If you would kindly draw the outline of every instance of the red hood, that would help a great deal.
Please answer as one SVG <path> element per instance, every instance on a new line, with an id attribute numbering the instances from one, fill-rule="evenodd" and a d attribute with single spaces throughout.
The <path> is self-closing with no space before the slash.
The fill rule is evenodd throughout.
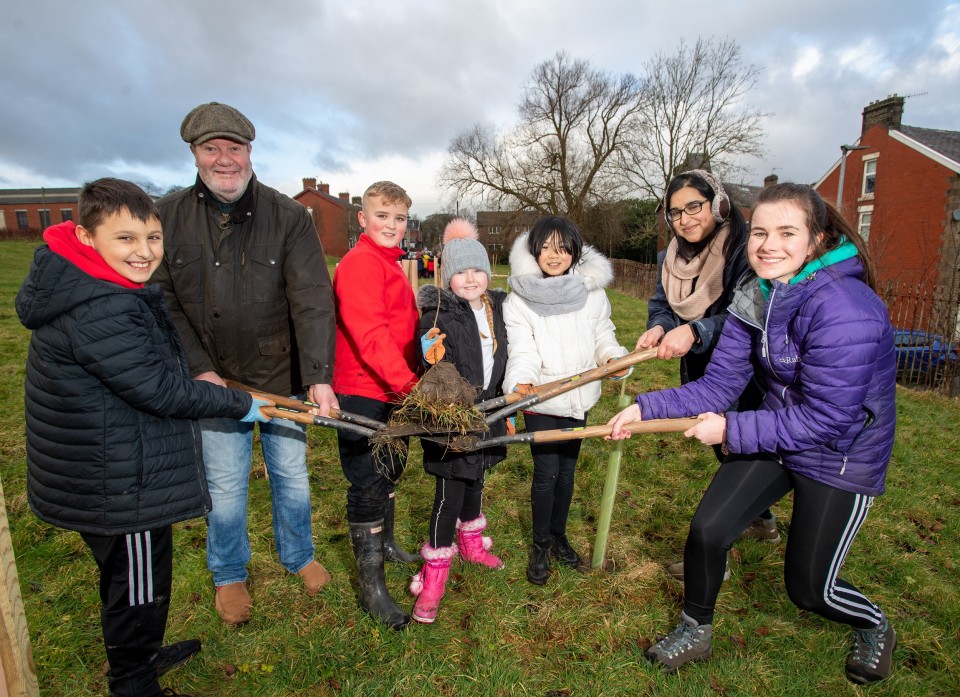
<path id="1" fill-rule="evenodd" d="M 119 285 L 126 288 L 142 288 L 143 284 L 134 282 L 124 277 L 111 267 L 107 263 L 93 247 L 83 244 L 76 236 L 76 223 L 72 221 L 67 221 L 47 228 L 43 234 L 43 238 L 53 252 L 63 257 L 92 277 Z"/>

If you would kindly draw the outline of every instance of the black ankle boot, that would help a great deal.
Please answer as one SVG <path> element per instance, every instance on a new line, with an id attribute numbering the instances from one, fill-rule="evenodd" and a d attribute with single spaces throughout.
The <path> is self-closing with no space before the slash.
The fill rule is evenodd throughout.
<path id="1" fill-rule="evenodd" d="M 549 577 L 549 545 L 540 545 L 535 542 L 530 549 L 529 561 L 526 574 L 529 582 L 536 585 L 544 585 L 547 581 Z"/>
<path id="2" fill-rule="evenodd" d="M 403 629 L 409 622 L 411 617 L 395 603 L 385 586 L 383 537 L 382 532 L 383 520 L 372 522 L 350 524 L 351 538 L 358 569 L 359 595 L 359 604 L 369 614 L 395 629 Z"/>
<path id="3" fill-rule="evenodd" d="M 553 536 L 551 540 L 550 548 L 552 556 L 559 562 L 571 568 L 578 569 L 581 563 L 581 559 L 577 552 L 573 549 L 565 535 Z"/>
<path id="4" fill-rule="evenodd" d="M 386 561 L 409 564 L 422 561 L 419 555 L 408 553 L 398 546 L 394 537 L 395 503 L 395 498 L 390 496 L 386 504 L 383 531 L 383 542 L 384 558 Z"/>

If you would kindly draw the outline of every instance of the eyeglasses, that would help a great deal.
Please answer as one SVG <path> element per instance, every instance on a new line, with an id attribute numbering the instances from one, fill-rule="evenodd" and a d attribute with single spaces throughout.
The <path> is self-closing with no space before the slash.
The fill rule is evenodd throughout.
<path id="1" fill-rule="evenodd" d="M 673 222 L 681 218 L 682 213 L 686 213 L 689 217 L 698 214 L 701 210 L 704 204 L 710 202 L 707 200 L 701 200 L 699 201 L 691 201 L 681 209 L 677 208 L 669 209 L 667 212 L 666 217 L 668 221 Z"/>

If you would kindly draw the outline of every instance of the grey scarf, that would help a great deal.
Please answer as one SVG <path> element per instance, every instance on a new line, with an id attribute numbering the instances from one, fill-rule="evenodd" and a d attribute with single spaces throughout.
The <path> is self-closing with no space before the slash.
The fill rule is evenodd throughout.
<path id="1" fill-rule="evenodd" d="M 518 294 L 534 312 L 543 317 L 571 313 L 583 308 L 587 300 L 588 292 L 583 277 L 579 275 L 565 275 L 553 277 L 543 277 L 536 274 L 529 274 L 509 277 L 508 283 L 514 292 Z"/>

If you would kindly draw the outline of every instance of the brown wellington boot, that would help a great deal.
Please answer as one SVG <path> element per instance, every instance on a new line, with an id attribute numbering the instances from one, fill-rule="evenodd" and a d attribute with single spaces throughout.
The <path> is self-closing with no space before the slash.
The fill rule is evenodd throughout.
<path id="1" fill-rule="evenodd" d="M 235 626 L 242 625 L 251 619 L 252 602 L 244 582 L 237 582 L 217 587 L 215 595 L 215 607 L 220 617 L 224 623 Z"/>
<path id="2" fill-rule="evenodd" d="M 316 595 L 324 586 L 332 580 L 330 573 L 320 564 L 314 560 L 298 572 L 298 576 L 302 579 L 307 595 L 311 597 Z"/>

